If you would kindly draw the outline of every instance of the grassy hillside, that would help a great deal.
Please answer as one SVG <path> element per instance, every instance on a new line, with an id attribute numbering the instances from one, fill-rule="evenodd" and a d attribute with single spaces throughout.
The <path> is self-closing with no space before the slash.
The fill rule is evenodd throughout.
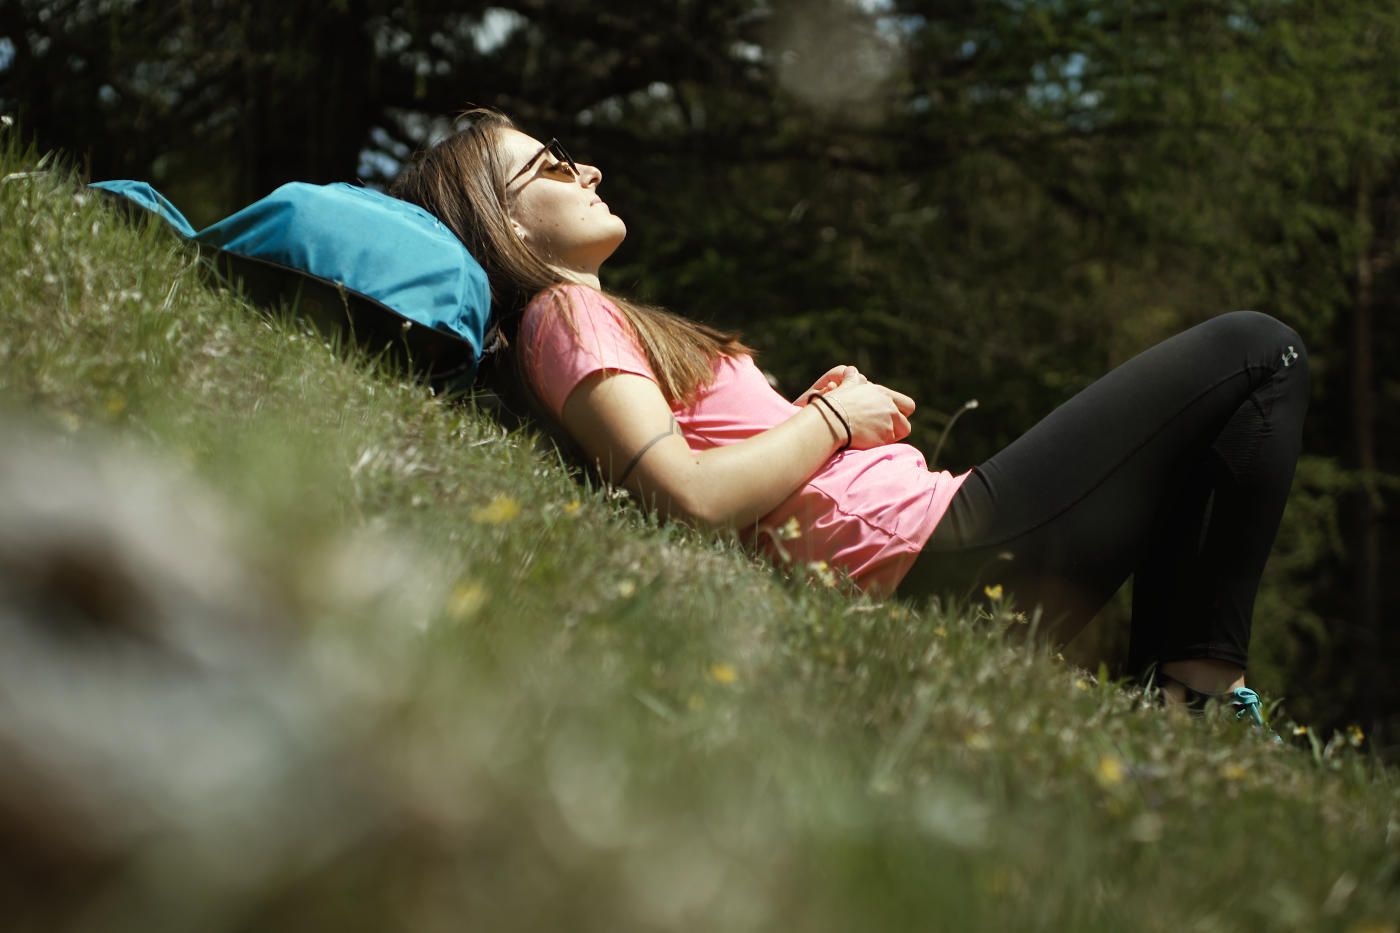
<path id="1" fill-rule="evenodd" d="M 239 303 L 158 228 L 135 230 L 62 173 L 29 175 L 38 160 L 11 148 L 0 159 L 0 698 L 0 895 L 10 928 L 756 930 L 1395 930 L 1400 911 L 1400 783 L 1346 737 L 1301 736 L 1281 749 L 1227 723 L 1177 719 L 1002 632 L 1023 627 L 1006 609 L 919 607 L 855 597 L 804 573 L 777 575 L 730 543 L 650 522 L 629 505 L 581 486 L 527 438 Z"/>

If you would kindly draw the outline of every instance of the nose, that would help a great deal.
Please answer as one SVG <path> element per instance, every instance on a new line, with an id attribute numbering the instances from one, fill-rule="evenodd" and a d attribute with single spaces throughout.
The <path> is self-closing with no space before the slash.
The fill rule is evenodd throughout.
<path id="1" fill-rule="evenodd" d="M 602 173 L 600 169 L 593 165 L 583 163 L 579 165 L 579 183 L 586 188 L 595 188 L 601 183 Z"/>

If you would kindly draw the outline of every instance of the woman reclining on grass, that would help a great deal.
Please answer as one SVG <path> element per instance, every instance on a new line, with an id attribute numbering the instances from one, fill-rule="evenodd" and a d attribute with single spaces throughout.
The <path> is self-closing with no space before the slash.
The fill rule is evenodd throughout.
<path id="1" fill-rule="evenodd" d="M 1189 329 L 1130 360 L 1075 396 L 995 456 L 962 475 L 930 471 L 918 450 L 904 443 L 915 401 L 846 365 L 833 367 L 791 403 L 774 392 L 735 336 L 601 290 L 598 269 L 623 240 L 627 228 L 599 197 L 600 169 L 573 161 L 555 139 L 542 145 L 495 111 L 474 110 L 464 129 L 417 155 L 390 191 L 438 216 L 482 263 L 492 283 L 509 365 L 538 412 L 555 421 L 605 478 L 657 512 L 706 526 L 739 528 L 770 554 L 829 562 L 865 590 L 911 597 L 966 587 L 988 564 L 1023 607 L 1039 606 L 1052 637 L 1066 641 L 1090 621 L 1131 573 L 1134 581 L 1130 660 L 1135 671 L 1154 673 L 1166 696 L 1200 707 L 1208 696 L 1223 697 L 1241 717 L 1260 722 L 1258 697 L 1243 685 L 1254 598 L 1294 474 L 1308 394 L 1308 359 L 1299 335 L 1270 316 L 1246 310 L 1225 314 Z"/>

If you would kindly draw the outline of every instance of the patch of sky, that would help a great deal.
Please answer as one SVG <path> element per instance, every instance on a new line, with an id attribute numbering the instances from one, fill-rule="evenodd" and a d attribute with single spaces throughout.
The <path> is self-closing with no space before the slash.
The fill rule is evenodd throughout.
<path id="1" fill-rule="evenodd" d="M 467 41 L 481 54 L 489 54 L 504 45 L 514 33 L 527 24 L 526 18 L 511 10 L 490 6 L 479 16 L 464 14 L 447 17 L 446 28 L 418 38 L 417 48 L 414 34 L 391 16 L 376 17 L 370 20 L 369 27 L 377 56 L 383 58 L 395 58 L 421 78 L 431 75 L 446 76 L 451 73 L 456 51 Z"/>
<path id="2" fill-rule="evenodd" d="M 392 136 L 382 127 L 374 127 L 370 133 L 371 140 L 374 144 L 377 150 L 385 153 L 399 160 L 407 159 L 411 154 L 411 147 Z"/>
<path id="3" fill-rule="evenodd" d="M 655 129 L 683 130 L 689 122 L 695 128 L 704 127 L 706 112 L 703 104 L 697 100 L 690 101 L 688 109 L 683 109 L 677 98 L 674 86 L 663 82 L 652 82 L 641 95 L 635 93 L 630 95 L 629 104 L 638 111 L 647 115 L 647 119 Z"/>
<path id="4" fill-rule="evenodd" d="M 1256 34 L 1262 30 L 1259 21 L 1244 13 L 1236 11 L 1226 15 L 1225 20 L 1227 26 L 1234 31 L 1243 33 Z"/>
<path id="5" fill-rule="evenodd" d="M 15 46 L 12 40 L 7 37 L 0 37 L 0 71 L 7 71 L 11 66 L 15 57 Z"/>
<path id="6" fill-rule="evenodd" d="M 515 11 L 497 7 L 489 7 L 482 16 L 480 21 L 472 31 L 472 40 L 478 52 L 488 54 L 499 48 L 507 42 L 513 34 L 526 25 L 527 19 Z"/>
<path id="7" fill-rule="evenodd" d="M 764 57 L 764 50 L 759 44 L 741 40 L 736 40 L 730 44 L 730 56 L 736 60 L 754 63 L 761 62 Z"/>
<path id="8" fill-rule="evenodd" d="M 364 148 L 359 154 L 356 171 L 359 179 L 369 187 L 382 188 L 384 182 L 396 176 L 402 165 L 402 160 L 383 148 Z M 376 128 L 370 135 L 379 144 L 378 135 L 383 135 L 383 131 Z"/>
<path id="9" fill-rule="evenodd" d="M 382 190 L 386 187 L 385 183 L 398 173 L 401 163 L 381 152 L 369 149 L 360 152 L 356 170 L 358 179 L 364 183 L 365 187 Z"/>
<path id="10" fill-rule="evenodd" d="M 900 13 L 896 8 L 894 0 L 854 0 L 853 5 L 860 11 L 869 15 L 874 25 L 876 34 L 885 40 L 900 41 L 918 32 L 926 22 L 926 17 L 918 14 Z"/>
<path id="11" fill-rule="evenodd" d="M 359 152 L 357 164 L 357 175 L 368 187 L 381 188 L 398 173 L 417 147 L 436 143 L 459 128 L 451 117 L 406 110 L 393 110 L 388 115 L 395 126 L 396 134 L 382 127 L 373 127 L 370 132 L 370 144 Z"/>
<path id="12" fill-rule="evenodd" d="M 1031 70 L 1032 82 L 1027 89 L 1027 97 L 1034 105 L 1071 104 L 1082 105 L 1088 102 L 1083 81 L 1088 62 L 1086 54 L 1076 52 L 1065 56 L 1054 56 L 1049 62 L 1036 64 Z"/>
<path id="13" fill-rule="evenodd" d="M 576 121 L 581 125 L 604 124 L 616 123 L 623 118 L 626 112 L 624 97 L 617 95 L 613 95 L 579 112 L 576 117 Z"/>
<path id="14" fill-rule="evenodd" d="M 392 22 L 387 17 L 378 17 L 371 21 L 369 25 L 375 49 L 376 55 L 381 58 L 399 54 L 405 51 L 412 41 L 412 36 L 407 30 Z"/>
<path id="15" fill-rule="evenodd" d="M 398 125 L 402 138 L 413 140 L 419 145 L 430 145 L 436 143 L 461 128 L 458 117 L 407 110 L 398 110 L 392 114 Z"/>

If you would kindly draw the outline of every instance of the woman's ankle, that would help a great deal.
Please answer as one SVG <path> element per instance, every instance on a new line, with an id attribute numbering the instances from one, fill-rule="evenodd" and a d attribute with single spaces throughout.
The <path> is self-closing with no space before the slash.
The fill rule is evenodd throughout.
<path id="1" fill-rule="evenodd" d="M 1164 676 L 1160 688 L 1169 699 L 1184 703 L 1187 697 L 1185 688 L 1207 695 L 1221 695 L 1235 688 L 1245 686 L 1244 669 L 1238 665 L 1217 659 L 1204 658 L 1172 661 L 1161 664 L 1158 671 Z"/>

